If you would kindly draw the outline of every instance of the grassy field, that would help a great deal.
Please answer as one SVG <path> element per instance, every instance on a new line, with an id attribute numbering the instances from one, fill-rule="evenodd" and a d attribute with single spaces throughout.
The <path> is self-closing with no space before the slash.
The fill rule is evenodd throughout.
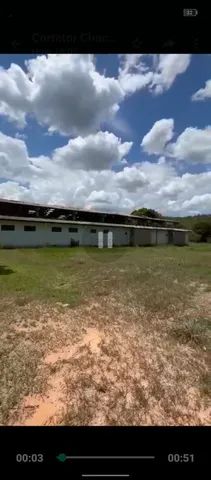
<path id="1" fill-rule="evenodd" d="M 0 323 L 1 343 L 0 347 L 1 391 L 0 424 L 40 425 L 44 424 L 73 425 L 189 425 L 209 423 L 209 412 L 210 379 L 208 373 L 208 357 L 210 337 L 211 305 L 211 244 L 193 244 L 186 247 L 166 246 L 138 248 L 123 248 L 105 249 L 85 248 L 0 249 L 0 298 L 1 302 Z"/>

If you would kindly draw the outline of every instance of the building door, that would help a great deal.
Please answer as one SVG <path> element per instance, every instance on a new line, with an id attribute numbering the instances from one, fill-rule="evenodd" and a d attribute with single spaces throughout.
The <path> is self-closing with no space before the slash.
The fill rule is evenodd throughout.
<path id="1" fill-rule="evenodd" d="M 104 232 L 100 231 L 98 233 L 98 248 L 103 248 L 103 233 Z"/>
<path id="2" fill-rule="evenodd" d="M 103 232 L 103 246 L 106 247 L 108 246 L 108 235 L 109 231 L 108 229 L 104 229 Z"/>
<path id="3" fill-rule="evenodd" d="M 129 244 L 130 246 L 134 246 L 135 244 L 135 229 L 133 228 L 130 229 L 129 238 Z"/>
<path id="4" fill-rule="evenodd" d="M 170 230 L 168 232 L 168 242 L 169 244 L 173 244 L 173 232 L 174 231 Z"/>
<path id="5" fill-rule="evenodd" d="M 107 242 L 108 240 L 107 246 L 108 248 L 112 248 L 113 246 L 113 232 L 111 231 L 109 231 L 107 237 Z"/>
<path id="6" fill-rule="evenodd" d="M 70 241 L 70 246 L 79 246 L 79 238 L 78 227 L 69 227 Z"/>

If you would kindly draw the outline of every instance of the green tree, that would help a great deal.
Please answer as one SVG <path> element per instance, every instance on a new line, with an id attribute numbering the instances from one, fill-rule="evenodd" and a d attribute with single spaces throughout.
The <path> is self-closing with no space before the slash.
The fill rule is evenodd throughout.
<path id="1" fill-rule="evenodd" d="M 152 209 L 142 208 L 135 210 L 130 214 L 132 215 L 141 216 L 145 216 L 153 218 L 162 218 L 162 215 L 158 212 Z"/>
<path id="2" fill-rule="evenodd" d="M 193 229 L 196 234 L 200 235 L 200 241 L 202 242 L 206 242 L 208 236 L 211 236 L 211 225 L 209 222 L 205 221 L 199 221 L 194 224 Z"/>

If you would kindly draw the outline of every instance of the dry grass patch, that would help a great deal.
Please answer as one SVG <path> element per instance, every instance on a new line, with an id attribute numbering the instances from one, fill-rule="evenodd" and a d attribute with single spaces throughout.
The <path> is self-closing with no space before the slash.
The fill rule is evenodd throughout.
<path id="1" fill-rule="evenodd" d="M 0 294 L 1 298 L 0 329 L 1 342 L 0 351 L 1 372 L 0 387 L 1 391 L 0 424 L 38 425 L 205 425 L 210 423 L 210 411 L 208 407 L 210 383 L 208 372 L 208 348 L 211 315 L 210 272 L 211 249 L 186 248 L 182 249 L 149 247 L 148 249 L 113 249 L 112 253 L 75 249 L 45 249 L 21 251 L 0 251 L 1 263 L 9 267 L 0 271 Z"/>
<path id="2" fill-rule="evenodd" d="M 171 425 L 200 425 L 209 423 L 209 412 L 206 399 L 201 387 L 201 377 L 207 373 L 205 352 L 199 355 L 198 345 L 174 341 L 168 330 L 173 323 L 170 318 L 164 330 L 163 318 L 152 319 L 151 327 L 148 320 L 148 330 L 143 326 L 138 313 L 131 315 L 131 309 L 120 308 L 119 314 L 114 298 L 102 297 L 101 302 L 97 302 L 60 313 L 56 329 L 53 320 L 49 318 L 47 345 L 41 342 L 42 355 L 36 365 L 36 374 L 34 384 L 38 386 L 37 378 L 42 378 L 41 387 L 33 391 L 32 385 L 20 395 L 19 401 L 6 423 L 20 425 Z M 43 310 L 43 317 L 40 321 L 42 325 L 48 313 Z M 54 320 L 57 316 L 57 311 L 54 311 Z M 36 331 L 37 339 L 41 333 Z"/>
<path id="3" fill-rule="evenodd" d="M 187 343 L 189 342 L 206 347 L 210 343 L 211 339 L 211 319 L 205 319 L 188 319 L 187 320 L 183 319 L 178 325 L 172 327 L 170 333 L 175 339 L 181 343 Z"/>

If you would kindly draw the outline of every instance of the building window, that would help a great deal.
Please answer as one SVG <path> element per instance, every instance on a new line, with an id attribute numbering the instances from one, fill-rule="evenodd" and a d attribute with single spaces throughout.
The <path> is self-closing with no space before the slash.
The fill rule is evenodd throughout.
<path id="1" fill-rule="evenodd" d="M 52 232 L 61 232 L 62 230 L 62 228 L 60 227 L 52 227 Z"/>
<path id="2" fill-rule="evenodd" d="M 91 229 L 90 232 L 94 234 L 96 233 L 96 229 Z"/>
<path id="3" fill-rule="evenodd" d="M 24 231 L 31 232 L 32 231 L 36 231 L 36 227 L 34 226 L 25 225 L 24 227 Z"/>
<path id="4" fill-rule="evenodd" d="M 69 230 L 69 232 L 73 233 L 77 233 L 78 232 L 78 228 L 70 227 Z"/>
<path id="5" fill-rule="evenodd" d="M 126 230 L 125 235 L 127 235 L 127 231 Z"/>
<path id="6" fill-rule="evenodd" d="M 13 225 L 1 225 L 1 230 L 4 231 L 14 231 L 15 230 L 15 226 Z"/>
<path id="7" fill-rule="evenodd" d="M 105 234 L 109 232 L 110 231 L 106 229 L 102 231 L 104 232 L 103 233 Z"/>

